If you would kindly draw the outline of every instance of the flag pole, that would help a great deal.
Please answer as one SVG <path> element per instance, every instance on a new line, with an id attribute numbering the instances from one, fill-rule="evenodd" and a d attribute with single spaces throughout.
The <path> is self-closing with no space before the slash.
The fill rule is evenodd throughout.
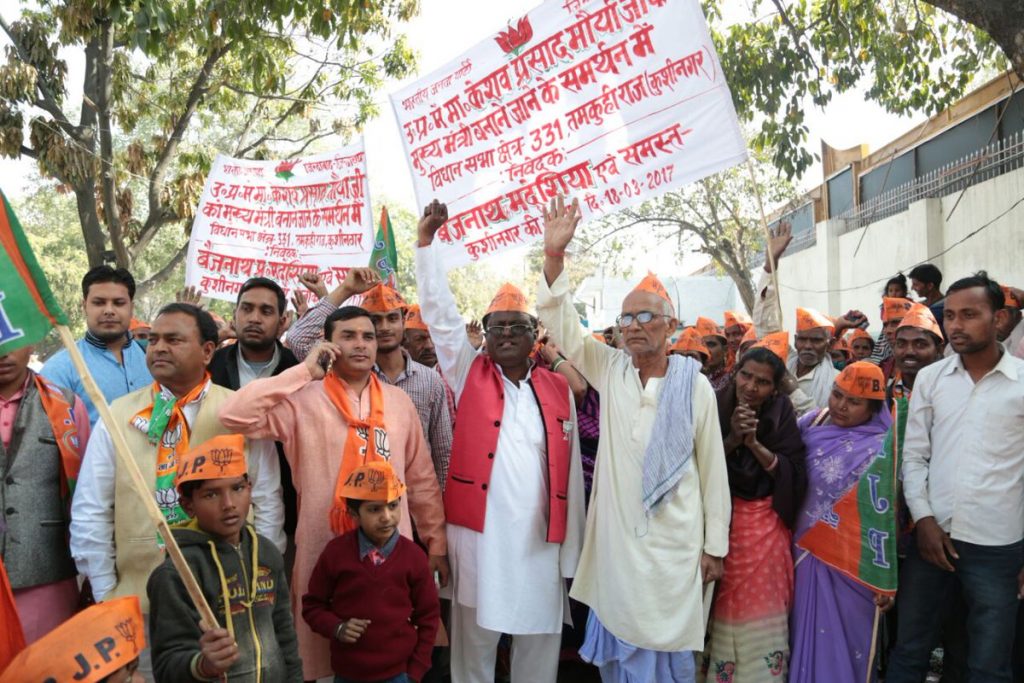
<path id="1" fill-rule="evenodd" d="M 872 631 L 871 644 L 866 677 L 866 683 L 871 683 L 872 679 L 872 673 L 875 666 L 875 659 L 877 647 L 878 633 L 881 610 L 877 603 L 875 607 Z"/>
<path id="2" fill-rule="evenodd" d="M 121 467 L 125 468 L 132 486 L 144 502 L 145 511 L 155 524 L 171 560 L 180 575 L 186 589 L 196 608 L 203 623 L 209 628 L 216 628 L 218 623 L 178 545 L 145 480 L 131 454 L 120 425 L 115 422 L 104 397 L 91 374 L 68 327 L 62 324 L 56 324 L 55 328 L 81 379 L 86 392 L 94 403 L 110 435 L 117 458 Z"/>
<path id="3" fill-rule="evenodd" d="M 777 263 L 772 252 L 770 247 L 771 241 L 771 235 L 763 203 L 761 191 L 757 181 L 751 157 L 748 151 L 747 163 L 746 162 L 760 214 L 762 226 L 766 240 L 766 264 L 770 266 L 772 282 L 776 295 L 776 300 L 779 323 L 782 326 L 783 315 L 781 301 L 781 294 L 777 272 Z"/>

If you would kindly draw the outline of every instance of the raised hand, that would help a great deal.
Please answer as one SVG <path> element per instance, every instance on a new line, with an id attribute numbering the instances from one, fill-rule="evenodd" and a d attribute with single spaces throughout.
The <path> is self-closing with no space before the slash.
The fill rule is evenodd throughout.
<path id="1" fill-rule="evenodd" d="M 483 344 L 483 328 L 480 322 L 476 320 L 474 320 L 466 324 L 466 332 L 468 340 L 474 349 L 480 349 Z"/>
<path id="2" fill-rule="evenodd" d="M 175 299 L 176 303 L 184 303 L 193 305 L 202 309 L 202 304 L 200 303 L 202 295 L 201 291 L 196 286 L 190 286 L 176 292 Z"/>
<path id="3" fill-rule="evenodd" d="M 775 230 L 771 232 L 771 237 L 766 247 L 766 255 L 764 267 L 766 272 L 772 272 L 772 263 L 774 262 L 777 266 L 779 261 L 792 240 L 792 227 L 790 222 L 786 221 L 782 221 Z"/>
<path id="4" fill-rule="evenodd" d="M 448 219 L 448 210 L 446 205 L 435 199 L 425 208 L 417 228 L 420 247 L 429 245 L 433 240 L 435 234 L 444 224 Z"/>
<path id="5" fill-rule="evenodd" d="M 578 199 L 574 199 L 568 206 L 561 195 L 551 200 L 549 207 L 544 212 L 544 244 L 545 254 L 549 256 L 562 255 L 574 237 L 575 231 L 582 217 L 580 211 Z"/>
<path id="6" fill-rule="evenodd" d="M 365 293 L 375 286 L 381 283 L 381 279 L 379 274 L 375 269 L 366 267 L 350 269 L 342 285 L 346 290 L 349 296 Z"/>
<path id="7" fill-rule="evenodd" d="M 291 302 L 295 310 L 297 318 L 301 318 L 305 316 L 308 311 L 309 307 L 306 293 L 297 289 L 292 292 Z"/>
<path id="8" fill-rule="evenodd" d="M 323 299 L 327 296 L 328 290 L 322 278 L 318 272 L 314 271 L 303 271 L 298 278 L 299 282 L 319 299 Z"/>

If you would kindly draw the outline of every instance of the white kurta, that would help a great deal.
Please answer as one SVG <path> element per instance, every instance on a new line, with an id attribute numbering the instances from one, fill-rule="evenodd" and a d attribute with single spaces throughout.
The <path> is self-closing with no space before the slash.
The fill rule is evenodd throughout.
<path id="1" fill-rule="evenodd" d="M 484 533 L 456 525 L 447 525 L 448 550 L 452 573 L 453 598 L 460 604 L 475 608 L 479 627 L 510 634 L 561 633 L 563 620 L 568 618 L 565 578 L 574 576 L 582 542 L 584 518 L 582 469 L 577 432 L 573 429 L 569 479 L 566 540 L 563 544 L 547 543 L 548 509 L 547 469 L 543 420 L 528 377 L 518 385 L 503 377 L 505 392 L 503 415 L 487 497 Z M 466 338 L 465 322 L 459 314 L 433 247 L 416 249 L 416 263 L 421 313 L 430 330 L 443 374 L 459 403 L 470 367 L 478 355 Z M 571 422 L 576 423 L 575 406 L 570 392 Z"/>
<path id="2" fill-rule="evenodd" d="M 705 633 L 702 577 L 699 564 L 702 551 L 719 558 L 727 554 L 731 501 L 715 395 L 705 377 L 695 379 L 693 390 L 694 453 L 673 497 L 648 519 L 642 504 L 642 476 L 644 455 L 655 420 L 663 379 L 650 379 L 644 388 L 628 354 L 594 340 L 581 326 L 570 296 L 565 272 L 549 288 L 542 277 L 539 287 L 538 311 L 552 338 L 601 395 L 600 440 L 583 549 L 571 596 L 589 605 L 609 632 L 636 647 L 662 651 L 703 650 Z"/>

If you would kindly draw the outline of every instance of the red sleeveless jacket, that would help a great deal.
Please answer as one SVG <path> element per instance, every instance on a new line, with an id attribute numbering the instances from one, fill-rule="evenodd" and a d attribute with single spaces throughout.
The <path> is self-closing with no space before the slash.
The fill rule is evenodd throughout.
<path id="1" fill-rule="evenodd" d="M 444 496 L 446 521 L 483 533 L 486 513 L 486 498 L 497 446 L 504 406 L 504 386 L 500 370 L 487 355 L 481 355 L 472 363 L 457 409 L 450 463 Z M 547 542 L 562 543 L 566 536 L 567 500 L 572 424 L 566 426 L 570 418 L 568 382 L 564 377 L 541 368 L 534 368 L 531 373 L 530 385 L 537 400 L 544 423 L 549 489 L 549 506 Z"/>

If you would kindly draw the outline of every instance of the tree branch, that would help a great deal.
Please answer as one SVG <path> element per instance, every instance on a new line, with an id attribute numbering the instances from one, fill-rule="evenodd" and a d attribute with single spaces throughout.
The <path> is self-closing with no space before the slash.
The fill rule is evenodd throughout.
<path id="1" fill-rule="evenodd" d="M 171 161 L 196 110 L 199 102 L 207 92 L 214 66 L 233 46 L 233 42 L 228 42 L 210 52 L 191 87 L 184 109 L 176 122 L 171 135 L 160 154 L 150 174 L 148 193 L 149 214 L 141 231 L 136 246 L 140 249 L 152 239 L 160 227 L 166 220 L 164 216 L 167 212 L 160 202 L 160 191 Z"/>
<path id="2" fill-rule="evenodd" d="M 168 262 L 157 272 L 142 282 L 137 285 L 137 294 L 146 294 L 151 289 L 168 278 L 173 272 L 184 260 L 188 250 L 188 241 L 185 242 Z"/>
<path id="3" fill-rule="evenodd" d="M 38 153 L 34 150 L 23 145 L 21 145 L 19 153 L 21 157 L 22 156 L 28 157 L 37 160 L 38 158 Z"/>
<path id="4" fill-rule="evenodd" d="M 57 124 L 70 136 L 75 140 L 80 141 L 78 130 L 68 119 L 58 103 L 56 98 L 42 79 L 36 77 L 36 88 L 41 96 L 33 104 L 48 112 Z M 0 26 L 10 39 L 20 60 L 28 65 L 33 65 L 27 52 L 20 43 L 11 27 L 0 14 Z"/>
<path id="5" fill-rule="evenodd" d="M 101 170 L 101 182 L 104 216 L 117 262 L 120 267 L 129 268 L 131 264 L 124 240 L 117 202 L 115 171 L 113 161 L 113 148 L 111 128 L 110 103 L 112 86 L 110 80 L 113 56 L 113 31 L 109 17 L 100 18 L 99 52 L 96 66 L 97 86 L 97 108 Z"/>

